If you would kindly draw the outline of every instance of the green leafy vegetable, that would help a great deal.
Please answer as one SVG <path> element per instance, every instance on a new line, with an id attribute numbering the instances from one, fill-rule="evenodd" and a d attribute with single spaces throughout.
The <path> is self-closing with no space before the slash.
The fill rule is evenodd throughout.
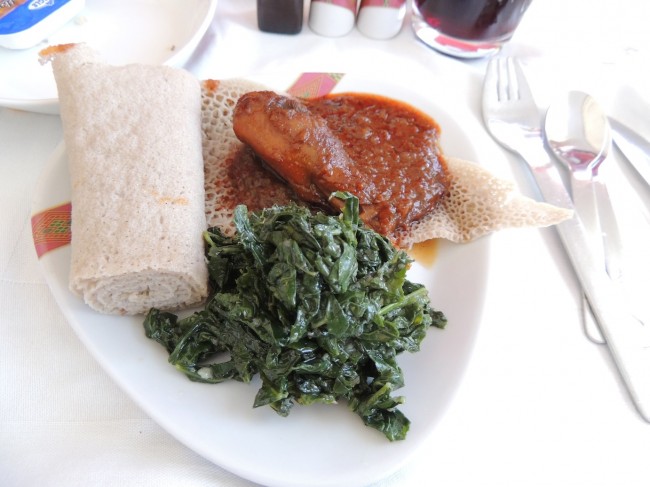
<path id="1" fill-rule="evenodd" d="M 442 313 L 431 309 L 426 288 L 406 280 L 406 273 L 411 261 L 405 252 L 397 250 L 384 238 L 363 226 L 358 217 L 358 199 L 347 193 L 335 193 L 345 204 L 342 214 L 335 217 L 294 206 L 272 208 L 250 214 L 244 206 L 236 208 L 234 220 L 238 234 L 235 238 L 227 237 L 214 227 L 206 232 L 208 266 L 213 293 L 204 310 L 182 319 L 171 313 L 151 309 L 145 320 L 146 335 L 162 344 L 170 354 L 169 361 L 193 381 L 216 383 L 231 379 L 248 382 L 258 373 L 262 383 L 254 401 L 254 407 L 267 405 L 283 416 L 288 415 L 293 404 L 332 403 L 343 400 L 370 426 L 382 432 L 390 440 L 405 439 L 410 422 L 397 408 L 404 400 L 391 394 L 405 383 L 396 356 L 404 351 L 417 352 L 429 326 L 445 327 L 446 319 Z M 218 355 L 227 351 L 226 361 Z"/>

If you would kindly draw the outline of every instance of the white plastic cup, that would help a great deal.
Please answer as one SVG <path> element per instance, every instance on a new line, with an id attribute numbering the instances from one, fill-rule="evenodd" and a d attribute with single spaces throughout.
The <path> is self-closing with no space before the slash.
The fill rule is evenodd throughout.
<path id="1" fill-rule="evenodd" d="M 399 33 L 402 27 L 406 10 L 406 0 L 362 0 L 357 18 L 357 28 L 361 33 L 370 38 L 377 39 L 388 39 L 394 37 Z"/>
<path id="2" fill-rule="evenodd" d="M 349 33 L 353 28 L 355 24 L 357 5 L 357 0 L 311 0 L 308 23 L 311 30 L 320 35 L 328 37 L 340 37 Z"/>

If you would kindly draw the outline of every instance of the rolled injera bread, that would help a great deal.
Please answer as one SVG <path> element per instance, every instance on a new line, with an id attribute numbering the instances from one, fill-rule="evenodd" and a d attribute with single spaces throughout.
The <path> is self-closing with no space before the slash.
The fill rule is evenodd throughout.
<path id="1" fill-rule="evenodd" d="M 70 289 L 96 311 L 113 314 L 141 314 L 153 307 L 164 309 L 178 309 L 204 300 L 208 290 L 202 233 L 206 229 L 204 180 L 201 133 L 201 92 L 199 82 L 187 72 L 164 66 L 135 65 L 113 66 L 103 63 L 92 49 L 82 43 L 46 49 L 41 55 L 51 59 L 58 90 L 71 185 L 72 225 Z"/>

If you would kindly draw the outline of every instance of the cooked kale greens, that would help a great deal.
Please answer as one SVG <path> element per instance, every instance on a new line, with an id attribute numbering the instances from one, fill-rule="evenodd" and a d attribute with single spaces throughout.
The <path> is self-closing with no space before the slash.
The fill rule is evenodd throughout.
<path id="1" fill-rule="evenodd" d="M 293 404 L 332 403 L 342 399 L 368 425 L 382 432 L 391 441 L 405 438 L 410 422 L 397 408 L 404 398 L 390 395 L 404 384 L 403 375 L 396 358 L 402 351 L 417 352 L 429 326 L 444 327 L 447 321 L 442 313 L 431 308 L 426 288 L 405 279 L 411 261 L 406 253 L 395 248 L 383 237 L 363 225 L 358 218 L 358 199 L 347 193 L 335 193 L 346 204 L 338 217 L 317 213 L 298 206 L 276 207 L 250 214 L 244 206 L 237 206 L 234 217 L 237 235 L 229 238 L 213 227 L 205 233 L 207 259 L 213 293 L 204 309 L 182 319 L 171 313 L 151 309 L 144 322 L 146 335 L 162 344 L 170 354 L 168 361 L 194 381 L 216 383 L 231 379 L 248 382 L 258 373 L 263 383 L 254 400 L 254 407 L 268 405 L 282 416 L 288 415 Z M 228 352 L 229 358 L 218 361 L 220 352 Z"/>

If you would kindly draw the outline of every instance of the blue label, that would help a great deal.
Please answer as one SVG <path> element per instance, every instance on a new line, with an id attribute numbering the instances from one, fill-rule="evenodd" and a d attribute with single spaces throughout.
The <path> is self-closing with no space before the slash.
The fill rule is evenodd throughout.
<path id="1" fill-rule="evenodd" d="M 72 0 L 30 0 L 19 6 L 4 16 L 0 18 L 0 35 L 7 35 L 21 32 L 35 25 L 65 4 Z M 0 0 L 0 6 L 11 6 L 13 0 Z"/>

